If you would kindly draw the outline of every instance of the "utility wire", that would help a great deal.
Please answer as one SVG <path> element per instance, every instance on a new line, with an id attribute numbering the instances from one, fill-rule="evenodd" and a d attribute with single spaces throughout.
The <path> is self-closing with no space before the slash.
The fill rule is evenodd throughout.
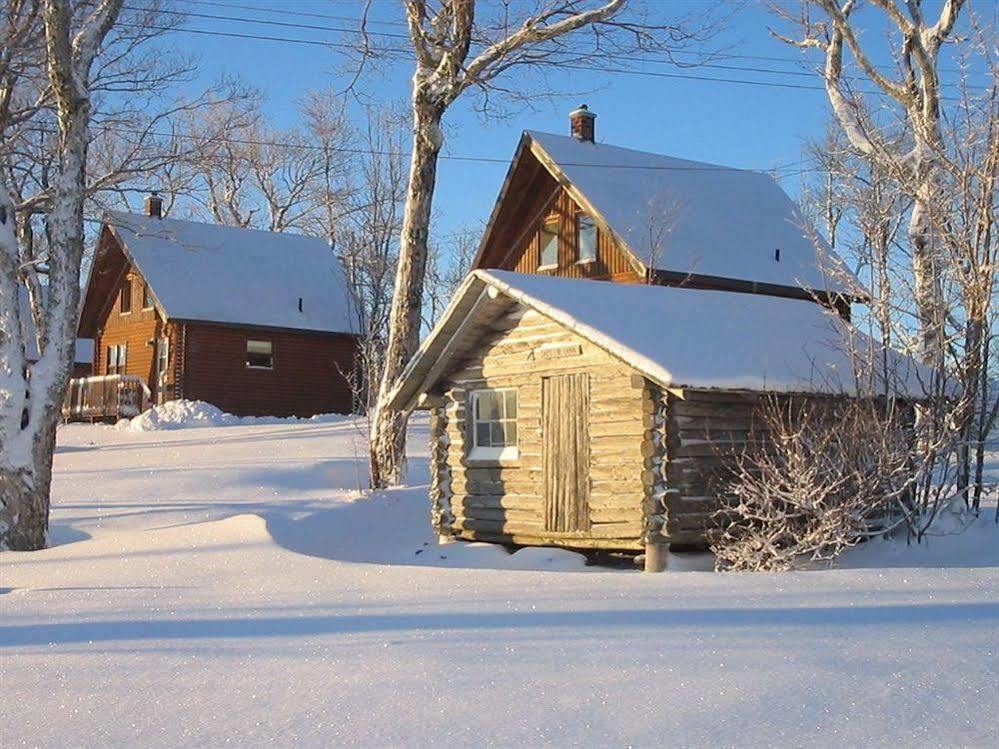
<path id="1" fill-rule="evenodd" d="M 559 162 L 560 166 L 652 171 L 701 172 L 721 171 L 725 172 L 736 171 L 774 174 L 787 171 L 789 176 L 817 170 L 811 168 L 795 169 L 810 159 L 803 159 L 771 168 L 742 168 L 708 164 L 685 166 L 616 164 L 606 164 L 587 162 Z M 268 140 L 227 138 L 227 142 L 239 145 L 270 147 L 292 150 L 321 151 L 354 155 L 373 155 L 409 158 L 408 152 L 333 146 L 324 146 Z M 186 133 L 163 132 L 118 126 L 107 126 L 98 124 L 95 129 L 109 133 L 166 138 L 176 138 L 195 141 L 200 140 L 197 136 Z M 508 165 L 512 162 L 509 158 L 448 154 L 440 154 L 441 160 Z M 33 132 L 51 135 L 59 134 L 56 129 L 39 125 L 24 128 Z"/>

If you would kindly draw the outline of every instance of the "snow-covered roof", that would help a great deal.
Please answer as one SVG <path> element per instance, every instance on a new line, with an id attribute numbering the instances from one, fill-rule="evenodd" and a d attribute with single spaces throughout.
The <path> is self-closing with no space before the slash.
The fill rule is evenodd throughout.
<path id="1" fill-rule="evenodd" d="M 19 292 L 20 314 L 20 319 L 22 323 L 25 345 L 25 356 L 29 362 L 37 362 L 40 357 L 35 329 L 34 318 L 31 311 L 29 298 L 27 289 L 22 287 Z M 75 345 L 75 355 L 74 362 L 79 363 L 91 363 L 93 359 L 93 340 L 88 338 L 77 338 Z"/>
<path id="2" fill-rule="evenodd" d="M 445 314 L 411 362 L 393 396 L 394 406 L 407 409 L 447 371 L 447 357 L 459 358 L 466 345 L 455 336 L 480 336 L 473 323 L 482 305 L 476 301 L 499 295 L 541 313 L 621 360 L 661 386 L 802 393 L 850 394 L 865 391 L 857 387 L 855 361 L 875 361 L 876 344 L 833 312 L 811 301 L 757 295 L 646 285 L 577 280 L 493 270 L 476 270 L 465 280 Z M 891 390 L 912 397 L 922 396 L 921 379 L 927 374 L 912 358 L 891 350 L 893 369 Z"/>
<path id="3" fill-rule="evenodd" d="M 525 134 L 543 151 L 542 162 L 570 183 L 644 265 L 659 270 L 861 295 L 863 289 L 819 235 L 809 232 L 795 205 L 773 178 L 766 174 L 585 141 L 570 137 L 531 131 Z"/>
<path id="4" fill-rule="evenodd" d="M 167 316 L 175 319 L 327 332 L 360 333 L 352 293 L 341 262 L 324 240 L 308 236 L 264 231 L 109 211 L 104 218 L 152 290 L 154 298 Z"/>

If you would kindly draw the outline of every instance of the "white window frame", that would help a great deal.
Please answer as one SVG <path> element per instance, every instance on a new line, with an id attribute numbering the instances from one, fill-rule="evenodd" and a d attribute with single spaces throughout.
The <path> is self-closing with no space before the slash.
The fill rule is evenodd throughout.
<path id="1" fill-rule="evenodd" d="M 575 218 L 575 224 L 577 251 L 577 264 L 584 265 L 597 262 L 598 258 L 599 228 L 592 216 L 582 212 L 578 212 Z M 592 227 L 593 237 L 592 254 L 587 256 L 583 256 L 582 229 L 581 223 L 585 221 Z"/>
<path id="2" fill-rule="evenodd" d="M 468 458 L 474 461 L 512 461 L 519 459 L 519 426 L 517 413 L 519 409 L 519 396 L 517 388 L 487 388 L 470 392 L 468 407 L 468 440 L 470 447 Z M 517 440 L 515 444 L 499 446 L 478 444 L 478 425 L 484 421 L 490 423 L 512 422 L 516 426 Z M 502 413 L 499 420 L 492 419 L 482 420 L 478 418 L 478 402 L 486 393 L 491 394 L 502 394 Z M 507 393 L 512 393 L 514 397 L 514 413 L 512 417 L 507 414 Z"/>
<path id="3" fill-rule="evenodd" d="M 157 345 L 156 355 L 157 359 L 157 379 L 161 381 L 165 379 L 165 375 L 169 368 L 169 351 L 170 343 L 169 338 L 164 336 L 159 338 Z"/>
<path id="4" fill-rule="evenodd" d="M 251 369 L 269 371 L 274 370 L 275 366 L 275 360 L 273 346 L 273 341 L 269 340 L 255 339 L 247 339 L 245 353 L 245 362 L 246 368 Z M 250 345 L 255 343 L 260 344 L 266 344 L 269 348 L 270 366 L 253 365 L 249 363 Z"/>
<path id="5" fill-rule="evenodd" d="M 560 223 L 557 217 L 550 217 L 542 223 L 538 233 L 539 237 L 539 264 L 537 270 L 553 270 L 559 268 L 559 254 L 561 238 Z M 545 262 L 544 252 L 554 242 L 555 254 L 554 262 Z M 547 229 L 551 226 L 555 227 L 554 233 L 551 234 L 552 239 L 542 245 L 545 238 L 549 233 Z"/>
<path id="6" fill-rule="evenodd" d="M 110 375 L 125 374 L 125 370 L 127 363 L 127 343 L 121 344 L 112 344 L 107 347 L 107 353 L 108 359 L 106 363 L 105 371 Z"/>
<path id="7" fill-rule="evenodd" d="M 142 311 L 148 311 L 154 309 L 155 305 L 151 289 L 146 282 L 143 286 L 143 300 Z M 147 303 L 148 300 L 148 307 Z"/>

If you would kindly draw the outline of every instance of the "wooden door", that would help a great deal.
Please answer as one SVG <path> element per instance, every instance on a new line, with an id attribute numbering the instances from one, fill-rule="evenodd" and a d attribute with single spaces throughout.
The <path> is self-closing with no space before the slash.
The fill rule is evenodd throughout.
<path id="1" fill-rule="evenodd" d="M 590 380 L 588 374 L 571 374 L 542 378 L 543 473 L 545 504 L 545 530 L 561 532 L 586 531 L 590 526 L 588 506 L 590 478 L 589 473 L 590 451 L 589 428 L 590 396 Z"/>

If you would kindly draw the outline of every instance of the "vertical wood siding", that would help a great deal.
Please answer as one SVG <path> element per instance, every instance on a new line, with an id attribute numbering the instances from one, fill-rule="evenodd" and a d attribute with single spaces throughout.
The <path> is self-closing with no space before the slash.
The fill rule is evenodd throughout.
<path id="1" fill-rule="evenodd" d="M 570 532 L 588 530 L 590 523 L 588 503 L 590 450 L 589 437 L 590 397 L 590 377 L 585 372 L 544 377 L 542 381 L 542 418 L 544 439 L 542 448 L 546 531 Z"/>
<path id="2" fill-rule="evenodd" d="M 563 187 L 554 185 L 552 191 L 539 196 L 520 216 L 522 231 L 510 251 L 495 267 L 525 273 L 536 273 L 571 278 L 611 280 L 626 282 L 638 282 L 642 280 L 635 271 L 626 253 L 618 247 L 613 237 L 603 230 L 598 230 L 597 260 L 593 262 L 578 264 L 578 240 L 576 232 L 576 215 L 582 210 Z M 558 220 L 560 239 L 557 269 L 539 271 L 541 245 L 539 230 L 550 217 Z"/>
<path id="3" fill-rule="evenodd" d="M 203 400 L 236 415 L 310 416 L 321 413 L 349 413 L 352 409 L 352 392 L 345 374 L 353 370 L 357 348 L 355 336 L 339 334 L 313 334 L 205 324 L 185 323 L 183 393 L 185 398 Z M 273 370 L 253 369 L 246 366 L 246 340 L 272 341 L 274 364 Z"/>
<path id="4" fill-rule="evenodd" d="M 643 387 L 636 387 L 632 371 L 609 355 L 536 312 L 517 308 L 497 322 L 491 332 L 481 338 L 460 369 L 446 379 L 442 411 L 446 418 L 435 420 L 442 432 L 436 440 L 447 449 L 438 451 L 443 464 L 432 468 L 446 478 L 450 526 L 443 529 L 462 538 L 541 545 L 622 549 L 642 549 L 643 508 L 651 474 L 650 430 L 652 426 L 652 406 Z M 590 379 L 588 487 L 587 508 L 590 527 L 579 531 L 546 530 L 542 450 L 546 438 L 542 417 L 542 378 L 583 373 Z M 516 388 L 518 395 L 518 459 L 512 462 L 474 462 L 468 459 L 468 400 L 470 391 L 487 388 Z"/>

